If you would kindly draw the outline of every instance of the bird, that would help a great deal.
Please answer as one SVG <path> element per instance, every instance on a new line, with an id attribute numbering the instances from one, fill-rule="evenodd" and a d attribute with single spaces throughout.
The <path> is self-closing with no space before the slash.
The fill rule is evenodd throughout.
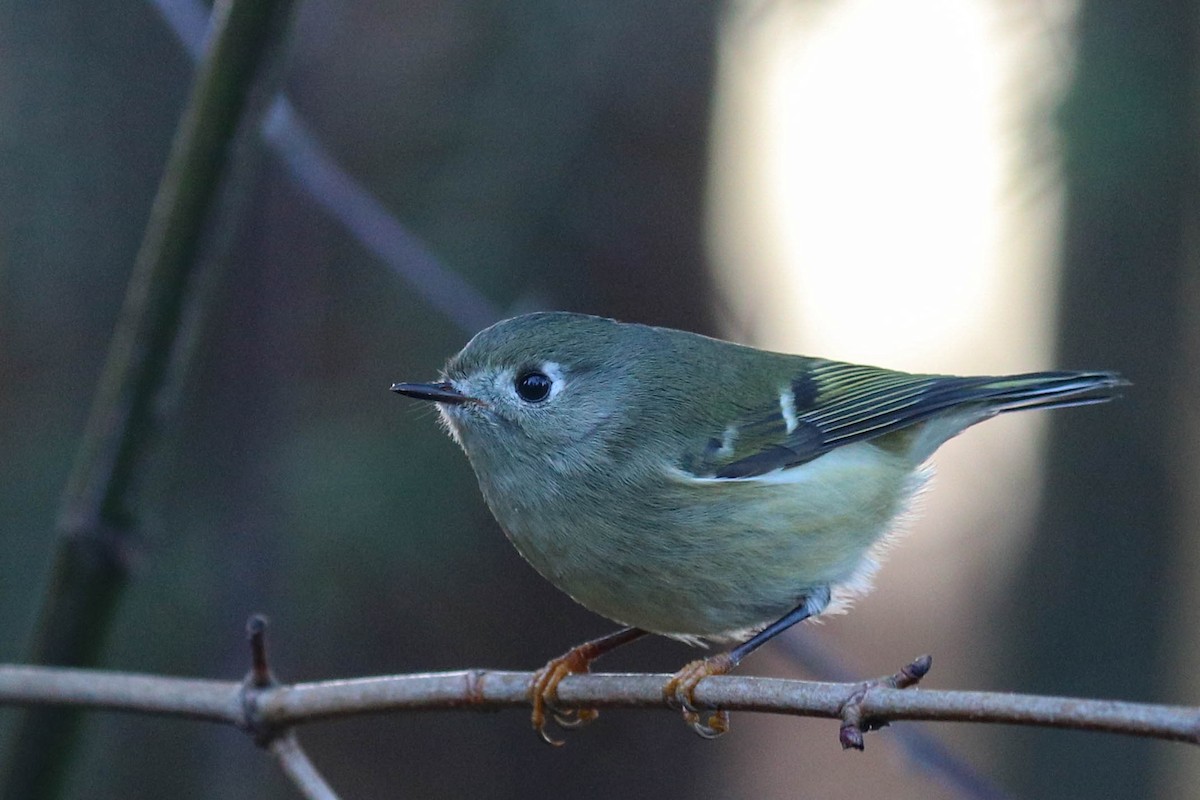
<path id="1" fill-rule="evenodd" d="M 929 458 L 942 444 L 967 428 L 998 414 L 1029 409 L 1081 406 L 1111 400 L 1128 382 L 1112 371 L 1058 371 L 999 376 L 915 374 L 815 357 L 771 352 L 684 331 L 562 311 L 531 313 L 503 320 L 479 332 L 447 362 L 434 382 L 392 384 L 397 394 L 436 404 L 441 423 L 465 453 L 477 477 L 483 499 L 512 544 L 540 575 L 588 609 L 623 626 L 613 634 L 576 646 L 541 669 L 530 686 L 534 727 L 549 743 L 562 743 L 546 732 L 547 709 L 564 728 L 594 719 L 594 709 L 561 709 L 556 686 L 567 675 L 586 672 L 596 657 L 650 633 L 696 644 L 731 644 L 729 650 L 687 663 L 664 687 L 664 695 L 698 734 L 713 738 L 729 728 L 725 711 L 699 708 L 693 692 L 703 678 L 729 672 L 761 645 L 798 622 L 842 608 L 869 590 L 881 549 L 930 477 Z"/>

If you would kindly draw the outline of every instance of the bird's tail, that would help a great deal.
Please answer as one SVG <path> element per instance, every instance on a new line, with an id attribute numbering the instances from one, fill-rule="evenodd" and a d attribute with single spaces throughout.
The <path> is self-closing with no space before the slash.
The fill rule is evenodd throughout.
<path id="1" fill-rule="evenodd" d="M 1033 373 L 998 377 L 950 377 L 939 379 L 921 396 L 919 403 L 927 420 L 912 443 L 910 453 L 919 462 L 925 460 L 943 443 L 968 427 L 998 414 L 1019 410 L 1081 406 L 1105 402 L 1117 397 L 1120 389 L 1130 384 L 1115 372 L 1061 372 Z"/>
<path id="2" fill-rule="evenodd" d="M 1031 409 L 1072 407 L 1106 402 L 1118 396 L 1120 389 L 1131 384 L 1116 373 L 1099 371 L 1089 372 L 1062 372 L 1033 373 L 995 378 L 982 378 L 977 386 L 958 388 L 972 400 L 978 400 L 994 413 Z"/>

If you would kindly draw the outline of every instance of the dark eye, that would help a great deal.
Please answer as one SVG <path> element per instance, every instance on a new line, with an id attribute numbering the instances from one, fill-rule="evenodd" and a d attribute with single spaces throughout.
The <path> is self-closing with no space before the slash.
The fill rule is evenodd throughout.
<path id="1" fill-rule="evenodd" d="M 530 403 L 538 403 L 544 400 L 549 396 L 552 385 L 551 379 L 543 373 L 536 371 L 527 371 L 518 376 L 515 382 L 515 387 L 518 394 L 522 399 Z"/>

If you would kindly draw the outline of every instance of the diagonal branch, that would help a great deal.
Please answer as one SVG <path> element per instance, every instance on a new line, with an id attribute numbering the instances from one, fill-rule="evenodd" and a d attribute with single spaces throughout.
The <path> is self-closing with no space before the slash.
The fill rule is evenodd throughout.
<path id="1" fill-rule="evenodd" d="M 316 769 L 303 750 L 294 732 L 290 731 L 274 739 L 267 747 L 275 755 L 285 773 L 307 800 L 338 800 L 338 796 Z"/>

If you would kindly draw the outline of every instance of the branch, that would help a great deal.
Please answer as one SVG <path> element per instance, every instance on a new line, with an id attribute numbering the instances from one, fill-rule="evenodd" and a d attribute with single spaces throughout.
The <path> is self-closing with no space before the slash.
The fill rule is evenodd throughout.
<path id="1" fill-rule="evenodd" d="M 473 710 L 483 711 L 530 706 L 529 689 L 534 673 L 480 670 L 390 676 L 281 685 L 253 690 L 252 702 L 245 702 L 246 683 L 175 678 L 80 669 L 0 665 L 0 705 L 54 705 L 184 717 L 232 724 L 249 732 L 280 731 L 294 725 L 385 711 Z M 891 688 L 877 683 L 831 683 L 739 676 L 713 676 L 701 682 L 694 693 L 699 704 L 735 711 L 752 711 L 843 720 L 852 709 L 867 730 L 898 720 L 998 723 L 1106 732 L 1200 744 L 1200 708 L 1006 693 Z M 566 677 L 557 691 L 562 706 L 609 708 L 667 708 L 661 691 L 669 675 L 596 673 Z"/>
<path id="2" fill-rule="evenodd" d="M 270 742 L 269 748 L 279 761 L 283 770 L 301 792 L 307 800 L 338 800 L 337 795 L 315 768 L 302 749 L 294 732 L 290 731 Z"/>
<path id="3" fill-rule="evenodd" d="M 246 115 L 251 90 L 284 39 L 293 0 L 223 0 L 215 5 L 212 35 L 179 124 L 136 259 L 97 392 L 62 501 L 58 524 L 59 539 L 52 576 L 42 605 L 30 659 L 42 663 L 82 665 L 96 663 L 127 578 L 135 480 L 143 473 L 145 448 L 161 418 L 161 392 L 194 277 L 196 257 L 228 163 L 237 128 Z M 78 722 L 72 713 L 29 713 L 20 719 L 4 775 L 0 775 L 0 795 L 27 798 L 56 796 L 66 775 Z"/>
<path id="4" fill-rule="evenodd" d="M 416 235 L 405 227 L 366 186 L 352 176 L 327 150 L 308 127 L 286 95 L 280 92 L 273 98 L 261 129 L 264 142 L 276 154 L 290 179 L 333 218 L 343 225 L 355 240 L 403 280 L 416 295 L 469 335 L 501 319 L 505 315 L 476 287 L 445 266 Z M 152 0 L 192 59 L 199 59 L 208 15 L 199 0 Z"/>

